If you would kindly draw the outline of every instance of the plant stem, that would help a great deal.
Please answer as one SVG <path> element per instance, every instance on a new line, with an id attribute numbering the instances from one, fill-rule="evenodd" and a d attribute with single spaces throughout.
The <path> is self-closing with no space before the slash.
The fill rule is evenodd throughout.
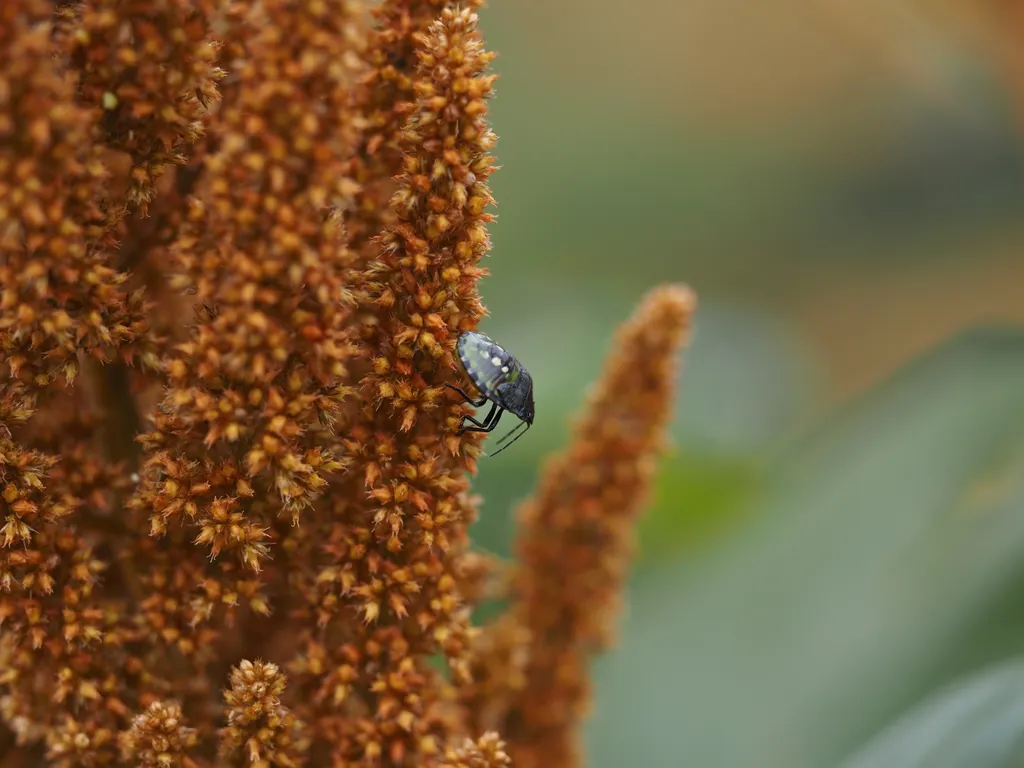
<path id="1" fill-rule="evenodd" d="M 102 446 L 107 460 L 122 465 L 125 471 L 134 473 L 139 466 L 140 452 L 135 439 L 141 428 L 141 418 L 130 388 L 129 373 L 125 364 L 118 362 L 104 365 L 90 360 L 89 366 L 99 408 L 103 415 Z M 119 569 L 132 600 L 137 604 L 142 598 L 142 590 L 131 546 L 115 546 Z M 108 517 L 92 516 L 88 521 L 90 525 L 107 533 L 123 536 L 131 532 L 120 517 L 124 512 L 124 499 L 120 493 L 116 493 L 112 505 L 112 515 Z"/>

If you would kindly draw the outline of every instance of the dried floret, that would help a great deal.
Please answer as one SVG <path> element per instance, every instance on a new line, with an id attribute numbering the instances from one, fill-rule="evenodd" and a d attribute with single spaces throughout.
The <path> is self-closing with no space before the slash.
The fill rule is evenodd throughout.
<path id="1" fill-rule="evenodd" d="M 219 755 L 222 765 L 235 765 L 250 768 L 297 768 L 305 763 L 303 754 L 307 748 L 304 735 L 304 727 L 294 714 L 281 704 L 280 697 L 286 687 L 286 677 L 271 663 L 243 661 L 231 671 L 230 688 L 224 694 L 227 724 L 220 732 L 220 748 Z"/>
<path id="2" fill-rule="evenodd" d="M 180 704 L 156 701 L 133 720 L 130 730 L 121 736 L 121 756 L 124 761 L 138 768 L 189 768 L 195 764 L 188 756 L 189 751 L 195 748 L 198 742 L 196 730 L 186 726 Z"/>

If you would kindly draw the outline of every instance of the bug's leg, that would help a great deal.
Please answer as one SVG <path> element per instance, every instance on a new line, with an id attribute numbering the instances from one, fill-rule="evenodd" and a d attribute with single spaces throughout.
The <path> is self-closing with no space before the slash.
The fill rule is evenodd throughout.
<path id="1" fill-rule="evenodd" d="M 504 410 L 499 410 L 497 404 L 493 404 L 491 409 L 481 423 L 471 416 L 464 416 L 460 422 L 460 427 L 456 435 L 460 435 L 468 431 L 477 432 L 489 432 L 493 430 L 500 418 Z M 475 427 L 467 427 L 463 425 L 468 421 L 472 423 Z"/>
<path id="2" fill-rule="evenodd" d="M 493 428 L 492 419 L 495 425 L 500 414 L 495 419 L 495 413 L 499 406 L 495 402 L 482 422 L 477 420 L 473 417 L 468 415 L 462 417 L 457 434 L 461 434 L 471 428 L 463 426 L 468 421 L 480 429 L 472 431 L 489 431 Z"/>
<path id="3" fill-rule="evenodd" d="M 477 427 L 462 427 L 457 434 L 460 435 L 466 432 L 480 432 L 489 433 L 496 427 L 505 409 L 498 409 L 496 403 L 482 423 L 475 420 L 470 417 L 463 417 L 473 422 Z"/>
<path id="4" fill-rule="evenodd" d="M 507 448 L 519 439 L 530 427 L 529 423 L 525 422 L 521 422 L 521 424 L 525 424 L 526 428 L 521 430 L 517 435 L 497 451 L 493 454 L 489 456 L 495 456 Z M 509 433 L 509 436 L 519 428 L 518 426 Z M 508 436 L 507 434 L 502 440 L 506 439 Z M 502 442 L 499 439 L 499 444 Z"/>
<path id="5" fill-rule="evenodd" d="M 445 386 L 452 389 L 463 397 L 465 401 L 475 407 L 479 407 L 483 405 L 487 402 L 486 396 L 481 396 L 478 400 L 474 400 L 462 389 L 456 386 L 446 382 Z"/>

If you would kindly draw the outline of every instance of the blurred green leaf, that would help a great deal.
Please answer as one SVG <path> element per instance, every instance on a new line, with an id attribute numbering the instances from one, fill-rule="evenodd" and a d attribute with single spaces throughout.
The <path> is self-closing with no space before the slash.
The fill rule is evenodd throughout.
<path id="1" fill-rule="evenodd" d="M 721 531 L 736 518 L 758 488 L 760 477 L 757 467 L 749 460 L 714 457 L 688 452 L 673 457 L 662 463 L 651 507 L 641 519 L 639 526 L 639 548 L 642 561 L 646 564 L 678 556 L 681 550 L 686 550 L 704 542 Z"/>
<path id="2" fill-rule="evenodd" d="M 774 314 L 747 306 L 712 300 L 702 302 L 696 318 L 692 342 L 685 354 L 673 426 L 688 449 L 715 454 L 752 455 L 778 443 L 798 423 L 806 419 L 819 400 L 820 376 L 811 353 L 794 329 Z"/>
<path id="3" fill-rule="evenodd" d="M 842 768 L 1017 768 L 1024 762 L 1024 660 L 1016 660 L 983 672 L 943 689 L 894 723 L 843 764 Z"/>
<path id="4" fill-rule="evenodd" d="M 770 486 L 739 533 L 689 563 L 650 569 L 635 584 L 620 652 L 599 664 L 599 695 L 589 733 L 593 765 L 604 768 L 626 765 L 785 768 L 830 767 L 927 689 L 946 679 L 950 658 L 975 642 L 1001 601 L 1009 601 L 1024 585 L 1024 332 L 993 329 L 960 336 L 874 390 L 803 443 L 770 473 Z"/>

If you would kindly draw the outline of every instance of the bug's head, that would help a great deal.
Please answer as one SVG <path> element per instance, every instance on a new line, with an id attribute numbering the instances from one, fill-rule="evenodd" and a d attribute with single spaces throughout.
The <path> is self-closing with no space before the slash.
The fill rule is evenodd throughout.
<path id="1" fill-rule="evenodd" d="M 531 388 L 523 410 L 523 420 L 532 426 L 534 419 L 534 400 L 533 393 Z"/>
<path id="2" fill-rule="evenodd" d="M 532 382 L 526 370 L 519 370 L 516 379 L 512 381 L 506 381 L 498 385 L 496 389 L 496 402 L 520 419 L 532 425 L 534 414 L 534 404 Z"/>
<path id="3" fill-rule="evenodd" d="M 521 404 L 517 415 L 531 426 L 534 419 L 534 399 L 532 378 L 526 370 L 522 368 L 518 384 L 518 392 Z"/>

